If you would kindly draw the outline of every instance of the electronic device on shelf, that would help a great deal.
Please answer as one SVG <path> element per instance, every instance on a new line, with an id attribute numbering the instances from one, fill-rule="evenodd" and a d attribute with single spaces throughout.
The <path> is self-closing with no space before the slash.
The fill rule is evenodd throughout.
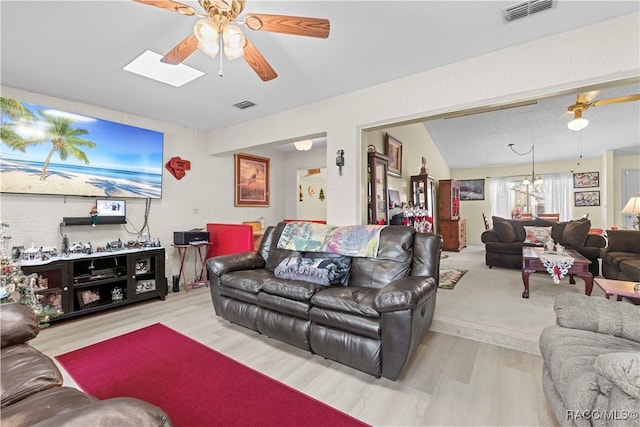
<path id="1" fill-rule="evenodd" d="M 98 199 L 97 199 L 96 202 L 97 213 L 98 217 L 103 217 L 107 216 L 112 217 L 126 217 L 126 200 Z"/>

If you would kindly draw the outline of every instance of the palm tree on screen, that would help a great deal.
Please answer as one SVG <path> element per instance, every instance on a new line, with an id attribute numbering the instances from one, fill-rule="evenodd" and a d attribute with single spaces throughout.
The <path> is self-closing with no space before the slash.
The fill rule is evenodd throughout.
<path id="1" fill-rule="evenodd" d="M 66 160 L 70 155 L 86 164 L 89 164 L 89 160 L 85 152 L 80 148 L 95 148 L 97 144 L 94 142 L 80 137 L 88 134 L 89 130 L 73 127 L 74 121 L 66 117 L 49 114 L 42 111 L 38 111 L 39 116 L 43 119 L 44 127 L 44 131 L 41 135 L 24 138 L 14 141 L 5 141 L 10 147 L 24 152 L 28 146 L 49 143 L 53 144 L 51 149 L 47 155 L 42 168 L 40 176 L 40 180 L 45 181 L 47 176 L 46 172 L 50 161 L 54 154 L 57 152 L 61 160 Z"/>
<path id="2" fill-rule="evenodd" d="M 22 138 L 19 134 L 15 132 L 16 121 L 32 121 L 35 117 L 21 102 L 10 98 L 0 97 L 0 109 L 1 113 L 0 130 L 0 140 L 10 146 L 13 144 L 18 143 Z M 5 122 L 5 118 L 11 119 L 11 122 Z"/>

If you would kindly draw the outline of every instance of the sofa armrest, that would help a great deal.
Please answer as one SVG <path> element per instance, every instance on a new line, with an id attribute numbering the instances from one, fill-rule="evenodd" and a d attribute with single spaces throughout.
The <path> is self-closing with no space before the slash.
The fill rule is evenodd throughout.
<path id="1" fill-rule="evenodd" d="M 555 299 L 554 308 L 558 325 L 568 328 L 577 329 L 606 334 L 635 341 L 640 343 L 640 306 L 619 303 L 602 298 L 592 297 L 580 294 L 562 293 Z"/>
<path id="2" fill-rule="evenodd" d="M 36 337 L 39 332 L 39 325 L 34 313 L 26 304 L 17 303 L 8 303 L 0 305 L 0 325 L 1 347 L 3 348 L 7 346 L 24 343 Z"/>
<path id="3" fill-rule="evenodd" d="M 585 242 L 584 247 L 604 248 L 607 244 L 606 240 L 603 236 L 594 234 L 588 234 L 586 239 Z"/>
<path id="4" fill-rule="evenodd" d="M 228 272 L 264 268 L 265 264 L 265 260 L 256 252 L 245 252 L 235 254 L 225 255 L 209 258 L 206 263 L 208 271 L 219 277 Z"/>
<path id="5" fill-rule="evenodd" d="M 166 413 L 156 406 L 134 398 L 113 398 L 100 401 L 76 410 L 63 413 L 33 425 L 38 427 L 51 426 L 108 426 L 171 427 L 172 424 Z"/>
<path id="6" fill-rule="evenodd" d="M 379 312 L 385 312 L 396 311 L 415 308 L 422 301 L 436 291 L 437 287 L 437 282 L 433 277 L 417 276 L 409 276 L 393 281 L 379 291 L 374 302 L 375 309 Z"/>
<path id="7" fill-rule="evenodd" d="M 629 395 L 636 399 L 640 399 L 640 360 L 638 353 L 630 352 L 617 352 L 599 355 L 596 359 L 593 367 L 599 374 Z"/>
<path id="8" fill-rule="evenodd" d="M 481 235 L 481 239 L 482 243 L 496 242 L 500 241 L 496 232 L 492 229 L 484 231 Z"/>

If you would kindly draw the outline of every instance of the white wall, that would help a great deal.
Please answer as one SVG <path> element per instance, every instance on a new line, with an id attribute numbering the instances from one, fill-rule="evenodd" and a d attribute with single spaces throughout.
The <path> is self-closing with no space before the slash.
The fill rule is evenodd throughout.
<path id="1" fill-rule="evenodd" d="M 636 13 L 573 31 L 505 49 L 372 87 L 233 126 L 212 131 L 208 135 L 210 153 L 223 153 L 237 149 L 291 139 L 298 135 L 327 133 L 327 163 L 332 162 L 334 153 L 339 149 L 345 150 L 345 166 L 341 177 L 334 168 L 329 168 L 328 187 L 333 196 L 328 201 L 328 222 L 336 224 L 360 223 L 365 207 L 359 194 L 362 187 L 362 151 L 361 130 L 452 111 L 504 102 L 510 102 L 592 84 L 640 76 L 640 14 Z"/>

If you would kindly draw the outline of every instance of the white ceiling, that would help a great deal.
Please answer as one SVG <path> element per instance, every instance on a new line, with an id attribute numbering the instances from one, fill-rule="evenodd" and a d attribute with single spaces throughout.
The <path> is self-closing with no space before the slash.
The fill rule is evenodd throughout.
<path id="1" fill-rule="evenodd" d="M 122 67 L 146 49 L 164 54 L 189 34 L 196 19 L 132 1 L 1 1 L 0 5 L 1 41 L 1 80 L 2 85 L 202 129 L 212 129 L 235 124 L 500 49 L 639 11 L 639 1 L 557 1 L 552 9 L 509 24 L 501 23 L 502 10 L 516 1 L 275 1 L 248 0 L 245 11 L 329 18 L 331 22 L 331 35 L 327 40 L 262 32 L 245 31 L 280 76 L 275 80 L 263 83 L 242 59 L 224 62 L 224 78 L 218 77 L 218 63 L 197 50 L 184 63 L 206 72 L 204 76 L 178 89 L 123 71 Z M 512 142 L 523 151 L 535 141 L 537 162 L 578 157 L 576 143 L 579 133 L 569 131 L 559 118 L 567 106 L 575 102 L 575 93 L 561 97 L 539 101 L 537 105 L 425 123 L 448 163 L 454 168 L 474 167 L 528 161 L 512 153 L 506 146 Z M 591 108 L 584 116 L 592 122 L 582 133 L 582 152 L 584 157 L 597 157 L 604 148 L 637 152 L 640 141 L 640 102 Z M 605 89 L 599 98 L 639 92 L 637 83 L 630 87 Z M 232 105 L 246 99 L 257 105 L 247 110 L 237 110 Z M 197 2 L 185 1 L 191 5 L 199 9 Z"/>

